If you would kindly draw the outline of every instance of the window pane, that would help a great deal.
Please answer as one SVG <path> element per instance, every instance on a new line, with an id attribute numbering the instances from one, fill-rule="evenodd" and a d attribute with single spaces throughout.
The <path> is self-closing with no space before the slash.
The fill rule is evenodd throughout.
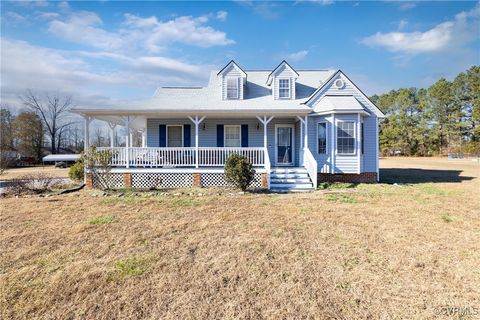
<path id="1" fill-rule="evenodd" d="M 318 126 L 318 153 L 321 154 L 326 154 L 326 141 L 327 137 L 326 128 L 326 123 L 319 123 Z"/>
<path id="2" fill-rule="evenodd" d="M 182 126 L 167 126 L 168 130 L 167 137 L 168 135 L 167 146 L 170 147 L 181 147 L 183 146 L 182 135 Z"/>
<path id="3" fill-rule="evenodd" d="M 337 125 L 337 152 L 340 154 L 351 154 L 355 152 L 355 141 L 354 126 L 354 122 L 339 122 Z"/>
<path id="4" fill-rule="evenodd" d="M 224 143 L 225 147 L 240 147 L 241 145 L 241 138 L 240 127 L 238 126 L 225 126 L 224 129 L 224 139 L 225 139 Z"/>
<path id="5" fill-rule="evenodd" d="M 282 98 L 289 98 L 290 96 L 290 79 L 279 79 L 279 97 Z"/>
<path id="6" fill-rule="evenodd" d="M 230 99 L 238 99 L 238 79 L 236 78 L 227 78 L 227 98 Z"/>

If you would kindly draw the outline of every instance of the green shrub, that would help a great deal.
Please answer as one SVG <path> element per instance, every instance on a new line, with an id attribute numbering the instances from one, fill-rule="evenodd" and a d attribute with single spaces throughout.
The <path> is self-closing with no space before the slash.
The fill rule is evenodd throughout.
<path id="1" fill-rule="evenodd" d="M 255 172 L 251 163 L 247 159 L 246 157 L 234 153 L 227 158 L 225 165 L 225 177 L 227 182 L 232 183 L 235 187 L 239 188 L 244 191 L 249 187 L 254 178 Z"/>
<path id="2" fill-rule="evenodd" d="M 70 167 L 68 175 L 70 179 L 74 181 L 79 181 L 77 182 L 83 181 L 84 177 L 84 166 L 83 161 L 77 161 Z"/>

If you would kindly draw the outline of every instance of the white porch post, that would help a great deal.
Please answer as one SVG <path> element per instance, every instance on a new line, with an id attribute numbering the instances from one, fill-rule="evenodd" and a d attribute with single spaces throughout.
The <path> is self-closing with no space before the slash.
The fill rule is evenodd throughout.
<path id="1" fill-rule="evenodd" d="M 360 174 L 361 172 L 361 116 L 362 115 L 358 114 L 357 123 L 357 134 L 356 132 L 357 138 L 357 173 Z"/>
<path id="2" fill-rule="evenodd" d="M 335 120 L 335 114 L 332 114 L 331 136 L 331 150 L 330 154 L 331 160 L 331 173 L 334 174 L 335 172 L 335 162 L 336 154 L 335 149 L 336 151 L 335 140 L 336 125 Z"/>
<path id="3" fill-rule="evenodd" d="M 146 130 L 141 130 L 142 136 L 142 147 L 146 147 Z"/>
<path id="4" fill-rule="evenodd" d="M 84 126 L 85 124 L 84 133 L 84 152 L 87 152 L 89 147 L 89 137 L 90 139 L 89 133 L 90 123 L 92 120 L 93 119 L 89 116 L 84 116 L 85 121 Z"/>
<path id="5" fill-rule="evenodd" d="M 270 116 L 268 119 L 266 115 L 264 115 L 263 118 L 259 116 L 256 116 L 257 119 L 263 124 L 264 130 L 264 149 L 265 155 L 269 154 L 268 153 L 267 134 L 268 136 L 268 125 L 274 117 L 275 116 Z M 265 168 L 268 169 L 267 167 L 267 163 L 265 163 Z M 265 157 L 266 160 L 266 156 Z"/>
<path id="6" fill-rule="evenodd" d="M 300 122 L 301 127 L 300 128 L 301 134 L 299 135 L 303 136 L 303 141 L 301 138 L 300 140 L 301 146 L 300 150 L 304 151 L 300 154 L 300 156 L 301 164 L 304 165 L 304 157 L 305 149 L 308 149 L 308 117 L 307 114 L 304 118 L 297 116 Z"/>
<path id="7" fill-rule="evenodd" d="M 114 139 L 115 135 L 115 130 L 116 124 L 112 123 L 108 123 L 108 124 L 110 128 L 110 146 L 112 149 L 115 145 Z"/>
<path id="8" fill-rule="evenodd" d="M 204 116 L 199 119 L 198 115 L 197 117 L 196 115 L 195 118 L 189 116 L 189 118 L 195 125 L 195 167 L 198 168 L 199 166 L 199 125 L 205 118 L 205 116 Z"/>
<path id="9" fill-rule="evenodd" d="M 126 133 L 125 152 L 126 168 L 129 168 L 129 150 L 130 126 L 130 116 L 125 116 L 124 119 L 126 130 L 127 131 Z"/>
<path id="10" fill-rule="evenodd" d="M 129 131 L 129 138 L 130 144 L 129 146 L 130 148 L 133 147 L 133 134 L 131 128 Z"/>

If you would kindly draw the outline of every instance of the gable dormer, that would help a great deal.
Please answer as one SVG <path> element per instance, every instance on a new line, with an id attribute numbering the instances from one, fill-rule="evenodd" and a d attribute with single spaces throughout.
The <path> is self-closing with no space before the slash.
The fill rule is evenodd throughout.
<path id="1" fill-rule="evenodd" d="M 272 87 L 272 95 L 275 100 L 288 100 L 295 99 L 295 82 L 299 75 L 284 59 L 269 75 L 267 79 L 267 85 Z"/>
<path id="2" fill-rule="evenodd" d="M 222 69 L 221 69 L 217 75 L 220 79 L 221 87 L 221 94 L 222 100 L 244 100 L 244 89 L 246 85 L 247 74 L 241 69 L 239 65 L 232 60 Z"/>

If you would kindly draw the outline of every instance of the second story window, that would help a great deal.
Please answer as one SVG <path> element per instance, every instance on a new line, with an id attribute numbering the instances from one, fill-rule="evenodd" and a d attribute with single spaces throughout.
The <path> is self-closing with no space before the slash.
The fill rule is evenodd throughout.
<path id="1" fill-rule="evenodd" d="M 279 98 L 284 99 L 286 99 L 290 98 L 290 79 L 279 79 Z"/>
<path id="2" fill-rule="evenodd" d="M 238 78 L 227 78 L 227 99 L 239 99 L 239 93 L 238 82 Z"/>

